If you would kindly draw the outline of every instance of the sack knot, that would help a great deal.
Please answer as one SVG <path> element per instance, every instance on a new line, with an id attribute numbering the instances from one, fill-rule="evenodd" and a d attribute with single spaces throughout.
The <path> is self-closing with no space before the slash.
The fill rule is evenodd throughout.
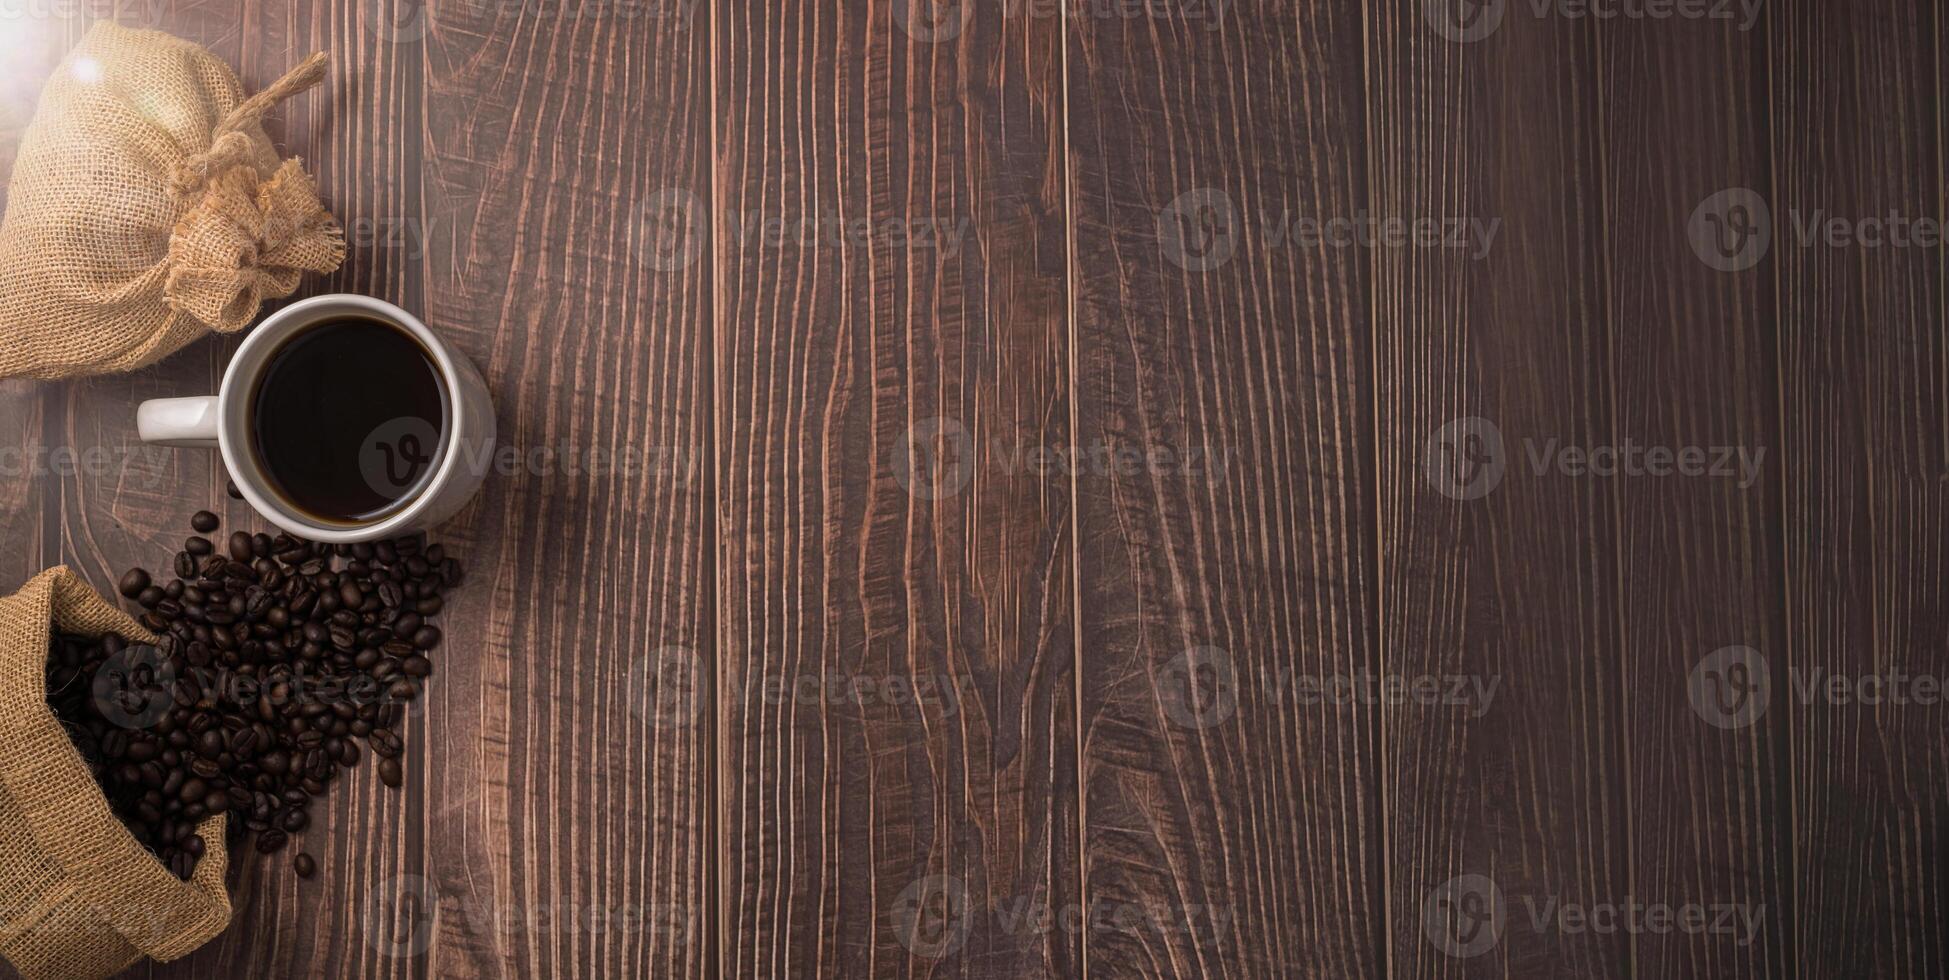
<path id="1" fill-rule="evenodd" d="M 268 181 L 260 181 L 254 166 L 233 166 L 208 182 L 203 199 L 180 220 L 170 238 L 167 261 L 169 272 L 164 291 L 167 304 L 224 333 L 246 327 L 263 299 L 290 296 L 305 272 L 329 273 L 341 263 L 344 255 L 343 232 L 319 202 L 313 184 L 297 159 L 286 160 Z"/>

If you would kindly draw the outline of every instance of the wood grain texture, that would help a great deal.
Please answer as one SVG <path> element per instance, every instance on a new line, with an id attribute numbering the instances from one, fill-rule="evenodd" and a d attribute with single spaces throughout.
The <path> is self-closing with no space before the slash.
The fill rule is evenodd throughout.
<path id="1" fill-rule="evenodd" d="M 30 577 L 58 561 L 59 515 L 59 478 L 54 469 L 56 445 L 49 443 L 48 417 L 60 410 L 60 391 L 29 380 L 0 381 L 0 509 L 0 590 L 9 594 Z M 0 49 L 16 72 L 0 74 L 0 159 L 10 175 L 18 142 L 34 112 L 42 83 L 78 36 L 65 17 L 22 22 L 0 39 Z M 0 186 L 0 203 L 5 201 L 5 188 Z"/>
<path id="2" fill-rule="evenodd" d="M 1772 9 L 1771 127 L 1774 134 L 1773 257 L 1779 278 L 1781 403 L 1785 469 L 1788 658 L 1792 669 L 1811 681 L 1901 673 L 1941 677 L 1949 601 L 1941 588 L 1949 550 L 1949 341 L 1944 335 L 1943 249 L 1861 244 L 1802 243 L 1797 225 L 1818 215 L 1858 230 L 1860 220 L 1943 216 L 1943 24 L 1939 7 L 1890 2 L 1833 5 L 1795 0 Z M 1823 696 L 1789 707 L 1794 843 L 1789 951 L 1803 976 L 1931 977 L 1949 970 L 1949 919 L 1944 919 L 1946 776 L 1943 703 L 1840 703 Z"/>
<path id="3" fill-rule="evenodd" d="M 1286 238 L 1294 220 L 1357 219 L 1365 211 L 1360 17 L 1342 4 L 1159 5 L 1149 17 L 1074 11 L 1067 25 L 1078 443 L 1108 449 L 1116 462 L 1082 471 L 1077 482 L 1082 662 L 1085 899 L 1110 917 L 1086 934 L 1089 977 L 1378 976 L 1382 893 L 1377 835 L 1379 703 L 1331 695 L 1336 679 L 1372 681 L 1381 666 L 1375 642 L 1368 255 L 1358 247 L 1323 247 Z"/>
<path id="4" fill-rule="evenodd" d="M 348 260 L 330 277 L 306 282 L 298 295 L 356 291 L 411 307 L 420 276 L 418 257 L 372 234 L 373 227 L 395 227 L 417 207 L 421 63 L 418 49 L 374 42 L 364 6 L 348 0 L 329 3 L 287 2 L 171 7 L 159 27 L 203 44 L 235 66 L 248 91 L 262 89 L 315 49 L 332 54 L 331 72 L 322 86 L 284 105 L 272 115 L 270 130 L 284 154 L 300 157 L 317 181 L 323 199 L 346 230 Z M 176 964 L 148 970 L 155 976 L 304 976 L 400 977 L 425 975 L 421 965 L 368 940 L 366 918 L 376 889 L 402 875 L 422 873 L 424 842 L 416 799 L 382 787 L 369 763 L 339 780 L 313 808 L 311 826 L 277 856 L 233 855 L 233 925 L 214 942 Z M 162 565 L 187 534 L 187 514 L 204 506 L 224 517 L 223 535 L 238 529 L 276 533 L 276 529 L 224 492 L 224 465 L 214 454 L 178 453 L 181 463 L 204 468 L 188 490 L 167 482 L 139 526 L 156 533 L 115 568 L 138 561 Z M 93 400 L 121 416 L 117 431 L 133 443 L 132 404 L 143 397 L 213 391 L 242 337 L 214 337 L 154 368 L 173 388 Z M 418 770 L 424 755 L 425 719 L 417 715 L 406 727 L 408 772 Z M 290 858 L 303 850 L 330 872 L 304 883 L 290 867 Z M 448 620 L 450 641 L 465 643 L 467 630 Z M 198 362 L 197 378 L 173 376 L 192 358 Z M 92 504 L 85 494 L 75 509 L 83 515 Z"/>
<path id="5" fill-rule="evenodd" d="M 1758 22 L 1579 17 L 1515 0 L 1482 40 L 1451 41 L 1424 0 L 1160 4 L 891 1 L 855 4 L 166 0 L 118 7 L 117 18 L 205 43 L 259 88 L 313 48 L 333 52 L 332 80 L 272 115 L 271 134 L 309 164 L 351 244 L 345 268 L 303 290 L 373 293 L 412 309 L 481 365 L 508 445 L 479 500 L 439 533 L 472 573 L 447 610 L 441 668 L 408 738 L 407 789 L 385 792 L 367 767 L 333 788 L 301 841 L 324 870 L 301 886 L 284 855 L 238 861 L 233 928 L 186 960 L 130 975 L 378 977 L 1938 977 L 1949 967 L 1942 704 L 1840 704 L 1807 686 L 1830 676 L 1942 675 L 1949 393 L 1942 248 L 1803 242 L 1819 218 L 1942 217 L 1943 13 L 1899 0 L 1768 3 Z M 141 448 L 131 422 L 139 399 L 212 390 L 237 338 L 213 338 L 131 376 L 1 387 L 0 587 L 65 561 L 106 592 L 121 568 L 165 563 L 200 506 L 254 529 L 212 455 Z M 0 168 L 10 161 L 44 75 L 87 26 L 66 10 L 0 30 Z M 1754 472 L 1707 478 L 1572 475 L 1536 454 L 1619 445 L 1763 450 Z M 1770 205 L 1770 248 L 1748 268 L 1722 272 L 1688 242 L 1700 203 L 1735 187 Z M 1759 934 L 1575 930 L 1550 912 L 1622 902 L 1740 906 Z M 1708 656 L 1730 645 L 1754 648 L 1770 699 L 1751 724 L 1715 727 L 1693 700 L 1737 682 Z M 1455 499 L 1449 462 L 1483 448 L 1439 433 L 1473 415 L 1501 435 L 1501 482 L 1480 499 Z M 1455 956 L 1469 895 L 1443 886 L 1482 874 L 1505 902 L 1494 942 Z M 1461 243 L 1333 239 L 1385 220 L 1458 219 Z"/>
<path id="6" fill-rule="evenodd" d="M 1790 833 L 1785 764 L 1788 711 L 1753 715 L 1721 710 L 1737 700 L 1714 653 L 1730 647 L 1750 647 L 1774 668 L 1764 680 L 1784 691 L 1783 589 L 1775 298 L 1771 264 L 1724 271 L 1693 251 L 1691 224 L 1725 188 L 1769 189 L 1771 158 L 1765 114 L 1766 24 L 1680 20 L 1620 20 L 1598 26 L 1607 339 L 1616 416 L 1613 440 L 1673 454 L 1698 446 L 1705 470 L 1618 479 L 1618 619 L 1623 672 L 1620 690 L 1630 897 L 1646 903 L 1739 907 L 1752 912 L 1760 932 L 1640 932 L 1632 937 L 1630 967 L 1638 977 L 1788 975 L 1787 930 Z M 1743 455 L 1720 473 L 1719 462 L 1729 450 Z M 1694 689 L 1715 699 L 1695 708 Z"/>
<path id="7" fill-rule="evenodd" d="M 457 655 L 430 692 L 424 767 L 413 773 L 427 839 L 425 881 L 434 895 L 423 969 L 440 976 L 700 976 L 712 970 L 711 724 L 701 708 L 714 655 L 708 458 L 709 338 L 714 306 L 704 265 L 666 274 L 655 267 L 657 241 L 647 208 L 664 187 L 704 185 L 709 149 L 708 24 L 671 7 L 631 5 L 438 5 L 423 20 L 425 53 L 425 149 L 416 173 L 429 248 L 424 259 L 424 318 L 476 360 L 498 400 L 501 440 L 516 452 L 497 465 L 479 500 L 442 532 L 473 560 L 471 583 L 448 608 Z"/>
<path id="8" fill-rule="evenodd" d="M 722 4 L 718 6 L 716 207 L 710 211 L 711 260 L 718 269 L 717 412 L 721 578 L 723 976 L 1067 976 L 1078 970 L 1080 935 L 1038 915 L 1076 903 L 1073 601 L 1069 478 L 1044 452 L 1070 443 L 1060 129 L 1060 21 L 980 4 L 933 6 Z"/>
<path id="9" fill-rule="evenodd" d="M 1620 504 L 1614 481 L 1531 468 L 1530 450 L 1608 445 L 1618 434 L 1605 296 L 1597 77 L 1592 22 L 1533 17 L 1527 4 L 1505 4 L 1500 25 L 1478 40 L 1453 40 L 1436 30 L 1435 5 L 1395 0 L 1371 9 L 1369 156 L 1376 214 L 1500 221 L 1500 232 L 1489 250 L 1399 248 L 1377 254 L 1374 290 L 1377 457 L 1379 461 L 1380 640 L 1391 675 L 1459 677 L 1497 691 L 1484 713 L 1445 703 L 1406 703 L 1385 712 L 1384 752 L 1390 970 L 1398 977 L 1614 975 L 1631 945 L 1621 932 L 1565 931 L 1548 918 L 1563 905 L 1624 901 L 1628 895 L 1617 542 Z M 1478 931 L 1497 892 L 1505 906 L 1500 934 Z M 1481 418 L 1474 443 L 1448 425 Z"/>

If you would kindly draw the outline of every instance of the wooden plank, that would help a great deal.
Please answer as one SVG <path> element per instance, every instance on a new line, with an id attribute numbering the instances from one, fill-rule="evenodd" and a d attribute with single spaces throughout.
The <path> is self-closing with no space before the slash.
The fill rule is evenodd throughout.
<path id="1" fill-rule="evenodd" d="M 1500 222 L 1489 250 L 1396 248 L 1379 253 L 1375 281 L 1381 641 L 1388 673 L 1462 678 L 1497 692 L 1487 708 L 1411 702 L 1386 711 L 1384 747 L 1390 973 L 1403 977 L 1614 974 L 1631 946 L 1621 931 L 1563 929 L 1553 911 L 1627 901 L 1618 561 L 1619 496 L 1614 482 L 1532 464 L 1532 455 L 1611 445 L 1618 436 L 1601 242 L 1605 241 L 1592 22 L 1532 16 L 1529 5 L 1445 5 L 1396 0 L 1373 7 L 1369 51 L 1371 180 L 1377 214 Z M 1478 20 L 1447 20 L 1474 10 Z"/>
<path id="2" fill-rule="evenodd" d="M 1756 254 L 1727 256 L 1712 237 L 1728 206 L 1769 189 L 1771 158 L 1765 125 L 1766 25 L 1753 22 L 1633 19 L 1605 22 L 1596 31 L 1600 75 L 1609 359 L 1619 437 L 1649 452 L 1664 452 L 1660 472 L 1617 481 L 1622 678 L 1619 706 L 1624 735 L 1630 896 L 1651 907 L 1733 909 L 1738 917 L 1722 923 L 1716 913 L 1696 929 L 1637 930 L 1630 938 L 1633 969 L 1638 976 L 1776 977 L 1788 974 L 1785 929 L 1790 839 L 1784 747 L 1788 713 L 1740 700 L 1738 663 L 1772 686 L 1784 683 L 1783 577 L 1773 266 Z M 1672 471 L 1690 451 L 1697 466 Z"/>
<path id="3" fill-rule="evenodd" d="M 708 265 L 660 270 L 652 205 L 665 187 L 708 187 L 708 22 L 675 5 L 441 5 L 391 22 L 398 41 L 425 49 L 425 139 L 417 175 L 425 239 L 423 317 L 475 359 L 497 399 L 503 455 L 478 500 L 442 532 L 471 563 L 470 583 L 448 608 L 451 655 L 429 696 L 424 765 L 408 767 L 427 833 L 424 881 L 395 885 L 409 922 L 427 930 L 422 968 L 433 975 L 697 977 L 712 969 L 712 728 L 704 704 L 713 633 L 707 351 L 713 306 Z"/>
<path id="4" fill-rule="evenodd" d="M 1382 973 L 1377 674 L 1381 666 L 1375 635 L 1368 251 L 1356 244 L 1292 240 L 1301 222 L 1358 222 L 1366 212 L 1361 17 L 1343 4 L 1285 3 L 1158 5 L 1133 18 L 1097 4 L 1068 19 L 1069 103 L 1079 444 L 1140 460 L 1084 470 L 1077 481 L 1081 600 L 1085 895 L 1090 908 L 1131 917 L 1087 933 L 1089 976 L 1374 976 Z"/>
<path id="5" fill-rule="evenodd" d="M 1075 976 L 1082 935 L 1042 917 L 1077 903 L 1070 479 L 1045 452 L 1070 444 L 1062 195 L 1060 18 L 1009 13 L 996 4 L 907 4 L 716 4 L 718 207 L 709 213 L 721 308 L 715 348 L 721 533 L 724 976 Z"/>
<path id="6" fill-rule="evenodd" d="M 418 280 L 418 258 L 378 240 L 368 228 L 400 224 L 416 214 L 421 72 L 419 49 L 374 42 L 373 27 L 361 19 L 361 4 L 343 0 L 329 4 L 291 3 L 203 5 L 176 3 L 128 12 L 137 22 L 201 43 L 231 63 L 250 92 L 269 84 L 314 49 L 333 56 L 327 82 L 272 112 L 267 128 L 284 153 L 303 158 L 328 206 L 347 229 L 348 259 L 333 277 L 306 280 L 297 296 L 349 290 L 407 303 Z M 313 810 L 311 827 L 278 856 L 232 855 L 233 923 L 217 940 L 178 963 L 145 968 L 151 976 L 423 976 L 423 965 L 361 940 L 368 896 L 383 883 L 421 868 L 420 804 L 381 787 L 370 764 L 340 780 Z M 224 468 L 214 452 L 163 453 L 166 469 L 139 482 L 127 476 L 81 484 L 64 502 L 64 532 L 71 548 L 97 557 L 88 573 L 103 590 L 132 562 L 163 568 L 188 534 L 188 514 L 205 507 L 224 517 L 223 532 L 277 530 L 223 492 Z M 143 398 L 214 391 L 242 334 L 201 341 L 147 372 L 72 386 L 68 422 L 75 441 L 105 439 L 135 447 L 133 408 Z M 315 855 L 322 872 L 310 882 L 299 881 L 289 861 L 300 850 Z M 409 761 L 423 755 L 423 727 L 417 721 L 408 727 Z"/>
<path id="7" fill-rule="evenodd" d="M 48 419 L 61 411 L 60 387 L 29 380 L 0 381 L 0 510 L 0 594 L 10 594 L 44 568 L 59 563 L 59 476 L 55 470 L 72 465 L 71 452 L 50 437 Z M 47 17 L 19 23 L 0 40 L 0 49 L 13 69 L 0 78 L 0 165 L 10 178 L 20 140 L 37 107 L 41 85 L 78 36 L 80 28 L 64 17 Z M 0 184 L 0 203 L 4 203 L 5 187 Z"/>
<path id="8" fill-rule="evenodd" d="M 1906 674 L 1907 703 L 1818 695 L 1802 706 L 1793 690 L 1791 737 L 1794 908 L 1784 928 L 1802 976 L 1933 977 L 1949 970 L 1949 924 L 1944 902 L 1944 781 L 1949 772 L 1942 702 L 1917 700 L 1916 675 L 1941 678 L 1949 603 L 1938 586 L 1949 567 L 1949 340 L 1944 333 L 1943 251 L 1939 238 L 1920 244 L 1913 225 L 1897 230 L 1888 219 L 1943 219 L 1943 20 L 1939 8 L 1883 0 L 1837 5 L 1797 0 L 1772 7 L 1773 259 L 1778 268 L 1786 529 L 1788 658 L 1799 679 L 1825 685 L 1833 676 L 1857 693 L 1863 678 Z M 1820 219 L 1813 242 L 1802 239 L 1803 224 Z M 1847 238 L 1829 238 L 1831 220 Z"/>

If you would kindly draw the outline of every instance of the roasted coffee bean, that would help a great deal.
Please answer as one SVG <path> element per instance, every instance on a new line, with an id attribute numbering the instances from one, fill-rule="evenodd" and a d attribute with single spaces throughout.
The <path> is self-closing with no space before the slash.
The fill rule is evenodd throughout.
<path id="1" fill-rule="evenodd" d="M 120 578 L 118 590 L 123 597 L 133 599 L 140 595 L 151 586 L 151 577 L 146 570 L 138 567 L 131 569 Z"/>
<path id="2" fill-rule="evenodd" d="M 265 854 L 279 849 L 308 824 L 308 807 L 344 769 L 363 762 L 362 739 L 378 761 L 381 781 L 392 788 L 403 784 L 403 744 L 396 730 L 433 666 L 429 652 L 442 641 L 440 628 L 426 621 L 442 609 L 441 591 L 460 581 L 458 562 L 420 536 L 354 545 L 318 545 L 292 537 L 233 531 L 220 547 L 204 536 L 222 527 L 216 512 L 203 510 L 193 517 L 171 581 L 159 584 L 143 569 L 132 569 L 117 582 L 117 591 L 145 609 L 140 622 L 163 638 L 155 648 L 176 674 L 165 713 L 145 731 L 128 730 L 102 719 L 87 678 L 129 645 L 113 633 L 96 639 L 56 635 L 51 639 L 45 677 L 49 702 L 130 832 L 173 872 L 189 875 L 209 845 L 194 830 L 206 815 L 229 813 L 228 836 L 237 846 L 252 838 Z M 152 666 L 131 676 L 131 690 L 154 684 L 161 675 Z"/>
<path id="3" fill-rule="evenodd" d="M 294 871 L 302 878 L 308 879 L 314 876 L 317 869 L 316 862 L 311 854 L 300 852 L 293 860 Z"/>
<path id="4" fill-rule="evenodd" d="M 240 500 L 244 499 L 240 489 L 233 479 L 226 479 L 226 492 L 229 497 Z"/>

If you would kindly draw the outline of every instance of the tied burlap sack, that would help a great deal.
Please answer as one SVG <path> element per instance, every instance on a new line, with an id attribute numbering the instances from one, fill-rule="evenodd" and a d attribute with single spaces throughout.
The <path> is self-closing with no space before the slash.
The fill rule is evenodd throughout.
<path id="1" fill-rule="evenodd" d="M 126 371 L 151 364 L 211 330 L 230 333 L 249 325 L 262 301 L 291 295 L 304 272 L 331 272 L 344 258 L 342 235 L 298 159 L 282 160 L 260 124 L 266 110 L 322 80 L 327 57 L 316 53 L 271 86 L 246 100 L 231 69 L 207 50 L 160 32 L 123 28 L 105 20 L 94 26 L 51 76 L 19 147 L 0 231 L 0 377 L 56 378 Z"/>
<path id="2" fill-rule="evenodd" d="M 165 961 L 186 955 L 225 929 L 232 911 L 225 888 L 224 816 L 208 817 L 197 829 L 209 846 L 187 882 L 179 880 L 133 837 L 111 810 L 87 765 L 46 703 L 44 674 L 51 629 L 89 637 L 111 632 L 148 643 L 156 639 L 63 566 L 41 573 L 13 596 L 0 599 L 0 952 L 24 977 L 107 977 L 146 956 Z"/>

